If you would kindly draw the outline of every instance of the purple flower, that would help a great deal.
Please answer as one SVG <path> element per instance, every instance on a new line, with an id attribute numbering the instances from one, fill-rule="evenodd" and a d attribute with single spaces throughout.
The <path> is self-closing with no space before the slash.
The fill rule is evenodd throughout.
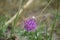
<path id="1" fill-rule="evenodd" d="M 30 19 L 25 20 L 24 25 L 25 30 L 28 31 L 34 30 L 36 28 L 36 24 L 35 19 L 32 18 Z"/>

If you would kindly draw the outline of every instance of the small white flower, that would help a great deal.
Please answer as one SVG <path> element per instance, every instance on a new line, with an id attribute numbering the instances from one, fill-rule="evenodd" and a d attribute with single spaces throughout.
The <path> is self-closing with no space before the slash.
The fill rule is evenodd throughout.
<path id="1" fill-rule="evenodd" d="M 35 19 L 35 16 L 32 16 L 33 19 Z"/>

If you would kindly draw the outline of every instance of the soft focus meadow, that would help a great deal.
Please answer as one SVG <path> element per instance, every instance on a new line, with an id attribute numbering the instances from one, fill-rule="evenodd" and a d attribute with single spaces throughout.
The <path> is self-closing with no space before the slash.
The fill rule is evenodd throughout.
<path id="1" fill-rule="evenodd" d="M 60 40 L 60 0 L 0 0 L 0 40 Z"/>

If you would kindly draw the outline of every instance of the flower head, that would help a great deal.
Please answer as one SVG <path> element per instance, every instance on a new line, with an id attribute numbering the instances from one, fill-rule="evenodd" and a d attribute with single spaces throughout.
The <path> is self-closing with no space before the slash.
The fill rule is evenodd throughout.
<path id="1" fill-rule="evenodd" d="M 26 20 L 25 19 L 24 26 L 25 30 L 28 31 L 34 30 L 36 27 L 36 23 L 35 19 L 31 18 Z"/>

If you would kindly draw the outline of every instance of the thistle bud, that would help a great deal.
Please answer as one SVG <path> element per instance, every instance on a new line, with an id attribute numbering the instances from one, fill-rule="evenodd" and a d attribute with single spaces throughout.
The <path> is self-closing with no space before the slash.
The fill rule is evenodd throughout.
<path id="1" fill-rule="evenodd" d="M 34 18 L 28 18 L 30 19 L 26 19 L 24 22 L 24 29 L 27 31 L 31 31 L 35 29 L 36 27 L 36 22 Z"/>

